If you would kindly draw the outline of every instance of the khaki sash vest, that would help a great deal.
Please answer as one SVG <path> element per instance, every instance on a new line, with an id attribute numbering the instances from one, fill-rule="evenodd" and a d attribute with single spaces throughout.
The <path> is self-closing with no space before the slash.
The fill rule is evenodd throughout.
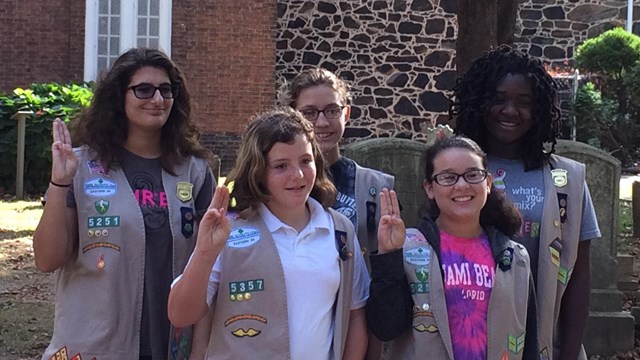
<path id="1" fill-rule="evenodd" d="M 220 255 L 223 266 L 218 292 L 211 305 L 213 312 L 212 328 L 206 359 L 290 359 L 289 330 L 285 281 L 282 265 L 275 243 L 263 220 L 257 214 L 248 220 L 236 219 L 231 222 L 232 232 L 223 251 Z M 341 359 L 344 350 L 351 306 L 354 266 L 353 253 L 355 240 L 353 226 L 347 218 L 329 208 L 335 226 L 336 248 L 340 270 L 340 284 L 334 309 L 334 333 L 332 351 L 333 359 Z"/>
<path id="2" fill-rule="evenodd" d="M 357 233 L 360 246 L 364 255 L 366 266 L 370 271 L 370 264 L 368 254 L 377 249 L 377 228 L 380 216 L 380 210 L 379 195 L 383 188 L 393 189 L 394 183 L 394 177 L 390 175 L 371 169 L 362 167 L 356 163 L 355 189 L 356 209 L 358 222 L 357 227 Z"/>
<path id="3" fill-rule="evenodd" d="M 544 164 L 543 169 L 545 194 L 540 234 L 538 269 L 538 276 L 536 290 L 538 302 L 538 335 L 541 358 L 552 359 L 558 359 L 557 352 L 559 347 L 558 340 L 559 336 L 557 325 L 562 298 L 576 261 L 580 234 L 585 178 L 585 165 L 560 156 L 551 155 L 549 163 Z M 580 359 L 587 359 L 583 349 Z M 556 175 L 552 175 L 552 170 L 556 170 Z"/>
<path id="4" fill-rule="evenodd" d="M 141 211 L 122 169 L 112 169 L 107 175 L 99 163 L 91 160 L 91 152 L 86 148 L 75 149 L 80 162 L 73 184 L 78 216 L 79 242 L 74 252 L 74 259 L 56 272 L 56 306 L 53 338 L 43 357 L 56 359 L 80 355 L 82 359 L 139 359 L 139 350 L 145 262 L 145 226 Z M 167 199 L 170 224 L 173 237 L 173 273 L 174 277 L 182 272 L 194 247 L 197 230 L 195 218 L 195 198 L 200 191 L 209 168 L 205 160 L 191 157 L 175 168 L 176 177 L 162 171 L 162 180 Z M 172 331 L 171 340 L 176 342 L 177 358 L 189 353 L 190 339 L 190 329 Z"/>
<path id="5" fill-rule="evenodd" d="M 389 343 L 387 359 L 453 359 L 453 352 L 445 298 L 441 266 L 438 257 L 421 232 L 417 229 L 407 229 L 407 237 L 403 249 L 403 257 L 406 277 L 412 289 L 414 305 L 412 329 Z M 494 282 L 490 297 L 487 318 L 487 359 L 495 360 L 522 359 L 527 318 L 527 310 L 529 295 L 530 276 L 529 257 L 523 246 L 510 240 L 496 230 L 486 229 L 492 243 L 492 238 L 500 237 L 505 248 L 492 250 L 496 259 L 496 266 Z M 512 255 L 507 269 L 503 270 L 497 265 L 505 251 L 510 251 Z M 421 274 L 419 279 L 418 273 L 426 270 L 428 275 Z"/>

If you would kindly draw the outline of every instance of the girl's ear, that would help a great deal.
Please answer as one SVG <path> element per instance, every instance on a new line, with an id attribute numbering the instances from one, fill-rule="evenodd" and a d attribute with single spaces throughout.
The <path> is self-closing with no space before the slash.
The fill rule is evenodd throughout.
<path id="1" fill-rule="evenodd" d="M 347 105 L 344 111 L 345 111 L 345 124 L 349 122 L 350 117 L 351 109 L 350 105 Z"/>
<path id="2" fill-rule="evenodd" d="M 425 180 L 423 182 L 423 188 L 425 192 L 425 193 L 429 199 L 434 199 L 435 194 L 434 196 L 433 184 L 428 182 L 429 181 Z"/>
<path id="3" fill-rule="evenodd" d="M 487 192 L 487 194 L 491 193 L 493 181 L 492 173 L 488 172 L 486 180 Z"/>

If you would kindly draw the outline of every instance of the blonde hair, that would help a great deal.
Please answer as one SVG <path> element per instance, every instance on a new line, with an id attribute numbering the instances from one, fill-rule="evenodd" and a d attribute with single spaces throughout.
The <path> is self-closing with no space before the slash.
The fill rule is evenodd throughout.
<path id="1" fill-rule="evenodd" d="M 231 205 L 231 210 L 239 212 L 242 217 L 247 218 L 255 212 L 259 203 L 265 203 L 269 201 L 270 195 L 263 183 L 267 163 L 266 156 L 276 142 L 292 143 L 297 135 L 304 135 L 311 144 L 316 170 L 316 178 L 310 195 L 326 208 L 331 206 L 335 200 L 336 194 L 336 188 L 330 180 L 325 169 L 325 163 L 319 146 L 315 140 L 313 130 L 313 125 L 296 110 L 285 108 L 280 108 L 258 114 L 251 119 L 243 135 L 235 164 L 227 179 L 227 184 L 233 181 L 233 190 L 232 195 L 235 200 Z"/>

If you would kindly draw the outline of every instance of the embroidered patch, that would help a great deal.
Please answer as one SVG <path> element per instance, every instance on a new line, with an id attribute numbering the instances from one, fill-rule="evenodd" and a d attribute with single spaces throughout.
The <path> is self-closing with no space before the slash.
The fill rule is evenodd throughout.
<path id="1" fill-rule="evenodd" d="M 193 209 L 189 207 L 180 207 L 181 219 L 181 233 L 185 238 L 189 238 L 193 235 L 194 231 L 194 226 L 195 218 Z"/>
<path id="2" fill-rule="evenodd" d="M 406 236 L 405 241 L 415 242 L 424 243 L 426 244 L 427 243 L 426 239 L 422 233 L 418 232 L 407 232 Z"/>
<path id="3" fill-rule="evenodd" d="M 257 330 L 253 328 L 249 328 L 248 330 L 244 330 L 242 327 L 231 332 L 231 334 L 235 336 L 240 338 L 243 337 L 253 337 L 257 336 L 262 332 L 259 330 Z"/>
<path id="4" fill-rule="evenodd" d="M 89 251 L 90 250 L 97 248 L 109 248 L 115 250 L 119 252 L 121 251 L 121 247 L 119 245 L 109 242 L 95 242 L 85 246 L 82 248 L 82 252 L 85 253 Z"/>
<path id="5" fill-rule="evenodd" d="M 254 279 L 256 280 L 236 281 L 229 282 L 230 300 L 235 301 L 239 301 L 250 300 L 252 297 L 252 292 L 264 291 L 265 284 L 264 283 L 264 279 Z"/>
<path id="6" fill-rule="evenodd" d="M 369 190 L 369 194 L 374 197 L 376 196 L 378 192 L 376 188 L 374 187 L 370 187 Z"/>
<path id="7" fill-rule="evenodd" d="M 422 266 L 428 266 L 430 262 L 430 252 L 429 248 L 425 247 L 420 247 L 416 248 L 410 249 L 404 252 L 404 260 L 408 263 L 415 265 Z"/>
<path id="8" fill-rule="evenodd" d="M 102 215 L 106 213 L 108 211 L 110 203 L 106 200 L 102 199 L 95 202 L 94 205 L 97 212 Z"/>
<path id="9" fill-rule="evenodd" d="M 415 269 L 416 278 L 420 281 L 418 282 L 427 282 L 429 277 L 428 269 L 425 267 L 419 267 Z"/>
<path id="10" fill-rule="evenodd" d="M 419 308 L 415 311 L 414 312 L 413 316 L 414 318 L 421 317 L 434 317 L 433 313 L 430 311 L 421 311 Z"/>
<path id="11" fill-rule="evenodd" d="M 544 347 L 539 353 L 539 360 L 550 360 L 548 351 L 547 347 Z"/>
<path id="12" fill-rule="evenodd" d="M 258 321 L 265 324 L 268 322 L 266 318 L 262 316 L 255 314 L 240 314 L 227 319 L 224 324 L 225 326 L 226 327 L 235 322 L 242 320 L 253 320 Z"/>
<path id="13" fill-rule="evenodd" d="M 103 167 L 99 162 L 94 160 L 91 160 L 87 162 L 87 166 L 91 174 L 106 174 L 106 173 Z"/>
<path id="14" fill-rule="evenodd" d="M 116 227 L 120 226 L 120 216 L 114 215 L 116 216 L 103 216 L 87 217 L 87 225 L 89 229 L 95 228 L 110 227 Z"/>
<path id="15" fill-rule="evenodd" d="M 515 354 L 519 353 L 524 347 L 525 338 L 525 334 L 523 332 L 522 334 L 518 336 L 508 335 L 508 347 L 511 352 Z"/>
<path id="16" fill-rule="evenodd" d="M 427 282 L 411 282 L 413 283 L 409 283 L 410 287 L 410 291 L 412 295 L 415 294 L 420 294 L 429 293 L 429 283 Z"/>
<path id="17" fill-rule="evenodd" d="M 184 202 L 188 201 L 192 199 L 192 195 L 193 183 L 181 181 L 177 183 L 176 197 L 181 201 Z"/>
<path id="18" fill-rule="evenodd" d="M 260 240 L 260 234 L 257 228 L 251 227 L 240 227 L 232 229 L 232 230 L 227 241 L 227 246 L 233 248 L 243 248 L 248 247 L 254 244 Z"/>
<path id="19" fill-rule="evenodd" d="M 428 325 L 428 326 L 421 323 L 417 325 L 415 325 L 413 326 L 414 330 L 418 331 L 419 332 L 425 332 L 434 333 L 439 331 L 437 326 L 436 326 L 432 324 Z"/>
<path id="20" fill-rule="evenodd" d="M 562 284 L 566 286 L 569 281 L 572 274 L 573 269 L 569 270 L 566 269 L 566 268 L 560 267 L 558 269 L 558 281 Z"/>
<path id="21" fill-rule="evenodd" d="M 353 252 L 348 249 L 347 244 L 347 234 L 343 231 L 335 230 L 335 239 L 336 247 L 339 256 L 341 260 L 345 261 L 353 257 Z"/>
<path id="22" fill-rule="evenodd" d="M 184 335 L 184 334 L 180 328 L 173 327 L 174 331 L 174 336 L 171 342 L 171 351 L 172 359 L 176 360 L 177 359 L 188 359 L 190 353 L 188 337 Z"/>
<path id="23" fill-rule="evenodd" d="M 553 181 L 554 185 L 557 187 L 563 187 L 567 185 L 568 181 L 568 171 L 564 169 L 553 169 L 552 171 L 551 169 L 551 174 Z"/>
<path id="24" fill-rule="evenodd" d="M 95 178 L 90 180 L 89 180 L 84 183 L 84 193 L 89 196 L 96 197 L 108 197 L 117 194 L 117 184 L 109 179 L 99 178 Z"/>
<path id="25" fill-rule="evenodd" d="M 513 260 L 513 255 L 514 251 L 513 248 L 508 248 L 504 250 L 503 250 L 500 256 L 500 259 L 498 263 L 499 268 L 503 271 L 507 271 L 511 269 L 511 267 Z"/>

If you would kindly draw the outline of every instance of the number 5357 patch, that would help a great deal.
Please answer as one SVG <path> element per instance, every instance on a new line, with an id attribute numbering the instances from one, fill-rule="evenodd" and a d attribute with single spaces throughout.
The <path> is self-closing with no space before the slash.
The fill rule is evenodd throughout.
<path id="1" fill-rule="evenodd" d="M 89 222 L 87 224 L 89 229 L 95 228 L 114 227 L 120 226 L 120 216 L 104 216 L 88 217 L 87 221 Z"/>

